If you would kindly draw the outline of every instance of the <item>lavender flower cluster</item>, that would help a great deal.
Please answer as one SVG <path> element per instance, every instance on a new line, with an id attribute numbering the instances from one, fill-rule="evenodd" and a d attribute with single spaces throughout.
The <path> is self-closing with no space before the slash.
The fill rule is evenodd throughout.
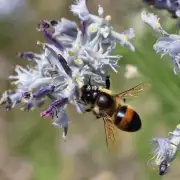
<path id="1" fill-rule="evenodd" d="M 149 164 L 150 162 L 153 167 L 154 168 L 159 167 L 159 174 L 162 175 L 167 172 L 168 167 L 170 166 L 172 162 L 175 158 L 178 150 L 179 150 L 180 140 L 180 123 L 173 132 L 169 132 L 169 133 L 168 137 L 163 138 L 161 137 L 154 137 L 152 141 L 151 140 L 151 144 L 155 145 L 155 147 L 152 152 L 153 156 L 148 162 Z"/>
<path id="2" fill-rule="evenodd" d="M 117 41 L 122 46 L 129 48 L 132 51 L 136 51 L 130 40 L 135 37 L 133 29 L 131 28 L 121 33 L 116 32 L 110 23 L 111 19 L 111 15 L 105 16 L 103 8 L 99 5 L 98 10 L 98 15 L 93 15 L 88 11 L 85 0 L 77 0 L 75 4 L 71 5 L 70 9 L 74 15 L 78 16 L 80 20 L 80 28 L 77 23 L 63 18 L 59 21 L 54 20 L 50 21 L 41 21 L 38 29 L 44 36 L 48 42 L 44 43 L 38 42 L 38 45 L 42 46 L 42 50 L 40 54 L 31 52 L 26 52 L 20 53 L 20 57 L 27 60 L 30 64 L 25 67 L 17 66 L 15 68 L 16 75 L 9 76 L 11 83 L 17 87 L 12 91 L 5 91 L 0 100 L 0 104 L 4 107 L 5 110 L 9 110 L 18 105 L 23 105 L 22 110 L 28 111 L 42 106 L 47 98 L 48 97 L 52 102 L 47 109 L 43 111 L 40 115 L 52 118 L 53 125 L 64 127 L 63 137 L 66 138 L 68 127 L 70 121 L 66 113 L 67 104 L 74 104 L 79 113 L 83 113 L 83 106 L 78 103 L 79 95 L 79 90 L 83 85 L 87 83 L 89 76 L 95 85 L 104 85 L 106 76 L 108 76 L 108 71 L 111 69 L 117 73 L 118 63 L 119 59 L 123 56 L 117 55 L 111 55 L 116 46 Z"/>
<path id="3" fill-rule="evenodd" d="M 160 18 L 153 14 L 152 13 L 142 12 L 141 15 L 141 17 L 144 23 L 145 23 L 152 27 L 154 30 L 160 34 L 160 37 L 154 45 L 153 48 L 154 49 L 156 53 L 161 53 L 161 58 L 166 55 L 168 55 L 172 60 L 172 62 L 174 66 L 173 70 L 175 75 L 177 75 L 178 72 L 176 71 L 180 69 L 180 36 L 175 34 L 168 34 L 161 26 L 159 22 Z"/>

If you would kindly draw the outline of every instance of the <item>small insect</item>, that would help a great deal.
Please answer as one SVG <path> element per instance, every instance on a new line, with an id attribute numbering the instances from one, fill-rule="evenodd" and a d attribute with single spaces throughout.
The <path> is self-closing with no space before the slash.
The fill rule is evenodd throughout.
<path id="1" fill-rule="evenodd" d="M 159 167 L 159 175 L 164 175 L 166 172 L 168 168 L 168 162 L 164 160 L 164 162 L 163 160 Z"/>
<path id="2" fill-rule="evenodd" d="M 33 95 L 29 92 L 25 92 L 23 95 L 24 98 L 26 99 L 30 99 L 32 96 Z"/>
<path id="3" fill-rule="evenodd" d="M 111 150 L 116 140 L 116 131 L 119 129 L 123 131 L 130 132 L 135 132 L 141 129 L 141 119 L 137 112 L 130 107 L 131 106 L 125 105 L 126 98 L 127 99 L 136 97 L 139 93 L 143 92 L 146 88 L 150 87 L 150 83 L 143 83 L 136 86 L 124 92 L 117 94 L 112 94 L 111 90 L 110 89 L 110 80 L 108 76 L 106 79 L 106 88 L 99 88 L 96 86 L 91 85 L 90 78 L 88 85 L 84 85 L 81 89 L 81 97 L 79 102 L 85 105 L 89 105 L 91 106 L 84 111 L 87 112 L 93 112 L 97 119 L 102 118 L 103 118 L 106 137 L 106 141 L 108 149 Z"/>
<path id="4" fill-rule="evenodd" d="M 167 174 L 168 170 L 172 164 L 172 163 L 176 158 L 176 156 L 178 152 L 180 144 L 180 124 L 178 125 L 177 125 L 175 130 L 173 132 L 169 132 L 167 137 L 153 137 L 153 138 L 150 142 L 151 145 L 153 145 L 152 152 L 152 156 L 154 156 L 150 159 L 149 159 L 147 164 L 150 164 L 153 169 L 155 170 L 159 169 L 158 170 L 160 176 Z"/>

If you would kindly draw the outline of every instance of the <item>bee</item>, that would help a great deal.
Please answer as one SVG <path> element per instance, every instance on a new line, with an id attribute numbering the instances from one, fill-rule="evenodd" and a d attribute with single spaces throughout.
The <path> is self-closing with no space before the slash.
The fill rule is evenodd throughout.
<path id="1" fill-rule="evenodd" d="M 97 119 L 102 118 L 103 118 L 106 138 L 106 143 L 109 150 L 112 148 L 116 140 L 116 134 L 118 129 L 123 131 L 130 132 L 135 132 L 141 129 L 141 119 L 138 113 L 132 108 L 128 105 L 125 104 L 126 99 L 131 98 L 135 98 L 139 93 L 143 92 L 146 88 L 150 87 L 150 83 L 143 83 L 136 86 L 128 90 L 118 94 L 113 94 L 111 90 L 110 89 L 110 80 L 109 75 L 106 79 L 106 86 L 105 88 L 101 88 L 96 86 L 91 85 L 91 78 L 89 78 L 89 83 L 85 85 L 81 88 L 80 96 L 80 100 L 79 102 L 85 105 L 89 105 L 91 106 L 84 111 L 87 112 L 91 112 L 95 115 Z"/>

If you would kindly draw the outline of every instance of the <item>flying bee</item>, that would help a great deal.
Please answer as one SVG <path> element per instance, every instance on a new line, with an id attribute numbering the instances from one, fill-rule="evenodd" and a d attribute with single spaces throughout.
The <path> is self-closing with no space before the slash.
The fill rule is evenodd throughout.
<path id="1" fill-rule="evenodd" d="M 114 144 L 116 140 L 116 130 L 120 129 L 120 130 L 128 132 L 135 132 L 141 129 L 141 119 L 138 113 L 132 108 L 128 105 L 125 105 L 125 103 L 126 99 L 131 98 L 135 98 L 139 93 L 143 92 L 146 88 L 150 87 L 150 83 L 143 83 L 136 86 L 124 92 L 117 94 L 113 94 L 111 90 L 110 89 L 110 80 L 108 76 L 106 79 L 106 88 L 100 88 L 96 86 L 91 85 L 91 81 L 89 78 L 89 83 L 81 88 L 80 98 L 79 102 L 85 105 L 90 105 L 90 107 L 84 111 L 89 112 L 93 112 L 97 119 L 102 118 L 103 118 L 106 137 L 106 143 L 109 150 L 111 150 L 111 149 Z"/>

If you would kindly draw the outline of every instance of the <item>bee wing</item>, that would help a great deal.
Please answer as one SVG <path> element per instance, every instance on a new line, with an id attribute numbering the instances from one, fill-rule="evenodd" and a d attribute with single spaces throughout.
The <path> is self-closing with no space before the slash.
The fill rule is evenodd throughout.
<path id="1" fill-rule="evenodd" d="M 142 92 L 148 88 L 152 86 L 151 85 L 150 83 L 142 83 L 128 90 L 118 94 L 113 95 L 115 96 L 115 97 L 123 99 L 130 98 L 134 98 L 136 97 Z"/>
<path id="2" fill-rule="evenodd" d="M 114 146 L 116 142 L 116 137 L 117 129 L 112 120 L 110 117 L 104 117 L 103 120 L 104 120 L 104 124 L 106 139 L 106 143 L 109 150 L 110 152 Z"/>

